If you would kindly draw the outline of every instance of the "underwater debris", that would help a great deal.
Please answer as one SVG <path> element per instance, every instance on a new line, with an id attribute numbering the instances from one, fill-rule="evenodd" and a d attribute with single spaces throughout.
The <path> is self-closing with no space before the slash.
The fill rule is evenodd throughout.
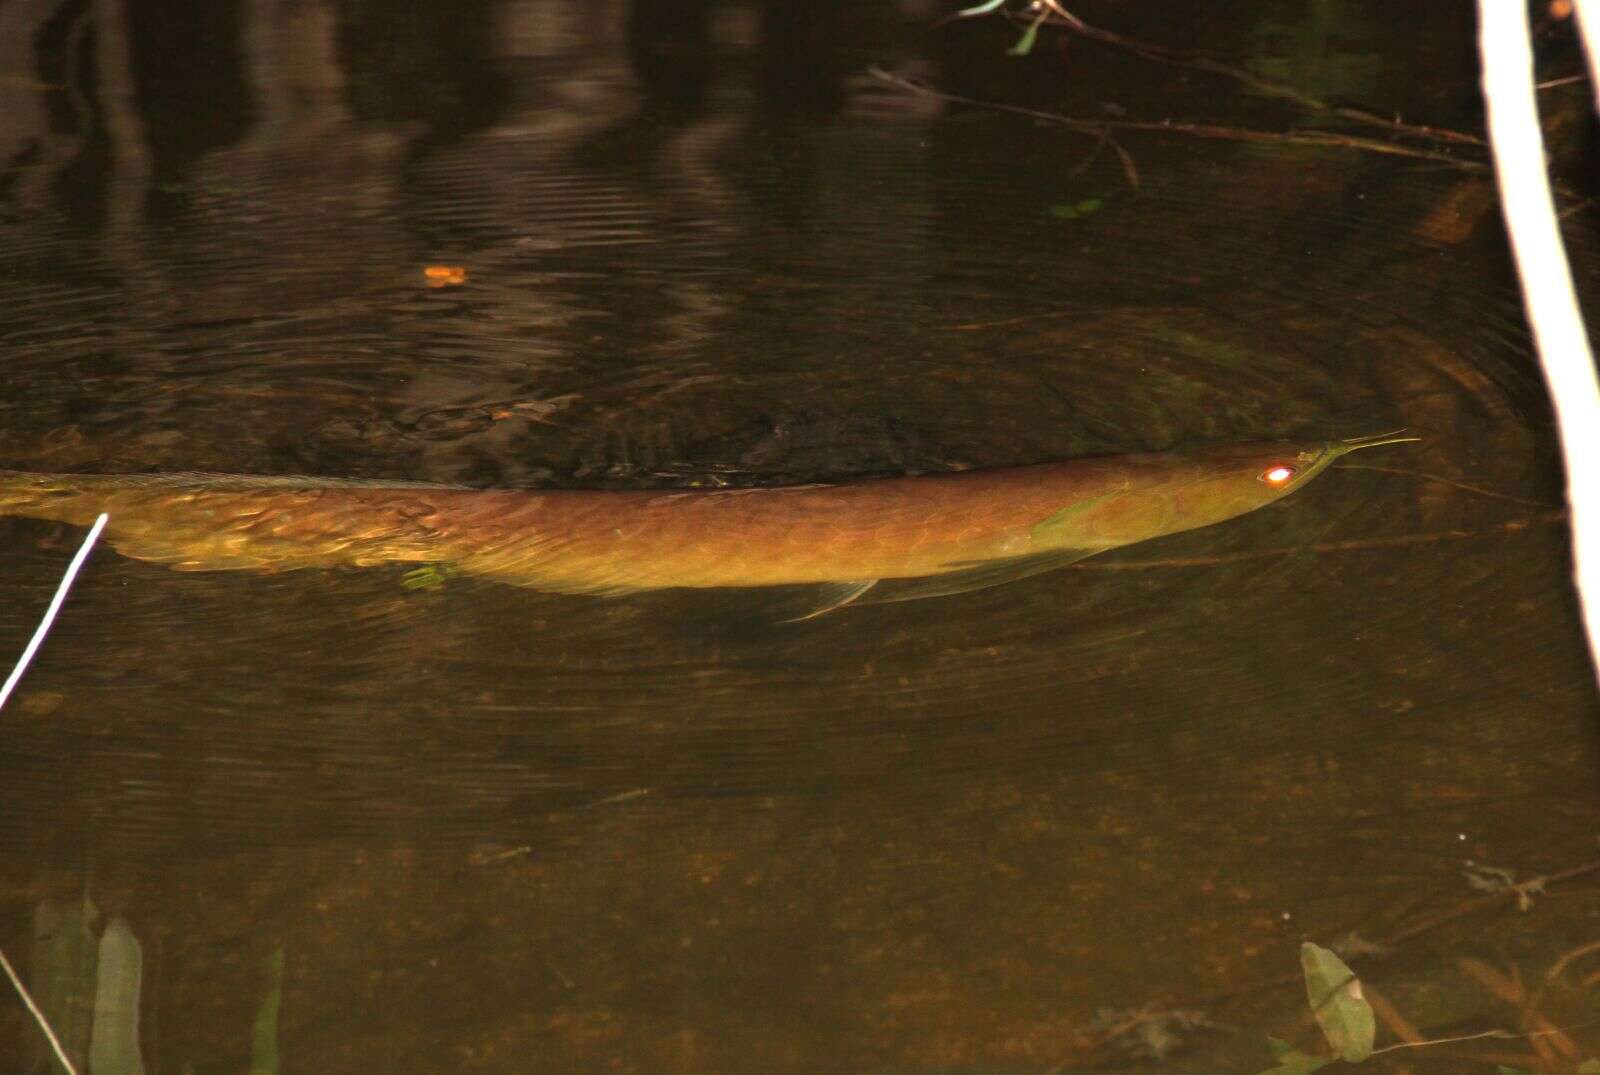
<path id="1" fill-rule="evenodd" d="M 1526 911 L 1531 908 L 1533 894 L 1544 894 L 1547 878 L 1539 876 L 1518 883 L 1513 873 L 1503 868 L 1479 864 L 1469 860 L 1464 865 L 1462 873 L 1471 888 L 1490 894 L 1514 893 L 1519 911 Z"/>
<path id="2" fill-rule="evenodd" d="M 1187 1036 L 1200 1029 L 1223 1029 L 1200 1010 L 1163 1009 L 1152 1003 L 1137 1009 L 1100 1009 L 1085 1031 L 1098 1032 L 1108 1045 L 1114 1045 L 1130 1057 L 1164 1060 L 1184 1046 Z"/>

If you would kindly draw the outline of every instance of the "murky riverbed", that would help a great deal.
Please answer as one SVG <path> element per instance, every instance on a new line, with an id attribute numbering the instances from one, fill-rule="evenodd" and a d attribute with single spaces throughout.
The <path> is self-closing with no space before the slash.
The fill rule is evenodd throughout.
<path id="1" fill-rule="evenodd" d="M 1346 437 L 1404 427 L 1424 439 L 1355 457 L 1291 498 L 1218 527 L 1160 538 L 1008 586 L 785 623 L 749 591 L 574 597 L 398 568 L 188 573 L 98 550 L 0 728 L 0 940 L 85 1069 L 108 1072 L 1030 1072 L 1105 1067 L 1252 1073 L 1272 1067 L 1267 1035 L 1317 1047 L 1296 960 L 1301 941 L 1339 942 L 1365 981 L 1424 1036 L 1564 1026 L 1573 1047 L 1597 1053 L 1594 954 L 1563 957 L 1600 938 L 1600 889 L 1583 869 L 1600 855 L 1595 696 L 1575 615 L 1552 429 L 1483 171 L 1351 149 L 1118 131 L 1112 144 L 890 84 L 873 67 L 952 93 L 1075 115 L 1392 137 L 1187 69 L 1047 32 L 1028 58 L 1005 56 L 1021 29 L 990 19 L 930 30 L 941 11 L 915 4 L 731 5 L 510 2 L 423 8 L 372 3 L 26 3 L 0 6 L 0 348 L 5 375 L 0 467 L 43 472 L 292 474 L 572 489 L 764 486 L 946 471 L 1283 435 Z M 1308 93 L 1442 128 L 1477 130 L 1471 23 L 1462 11 L 1399 23 L 1385 4 L 1304 0 L 1152 18 L 1137 4 L 1079 13 L 1127 35 L 1209 52 Z M 20 652 L 83 532 L 60 524 L 1 518 L 0 654 Z M 1555 1047 L 1495 1039 L 1442 1058 L 1411 1050 L 1369 1060 L 1374 1070 L 1485 1071 Z M 58 1071 L 21 1003 L 0 1003 L 1 1070 Z M 1600 282 L 1582 211 L 1569 219 L 1582 293 Z M 1496 886 L 1552 876 L 1524 912 Z M 1482 147 L 1407 141 L 1472 162 Z M 1552 31 L 1552 75 L 1574 70 Z M 1520 972 L 1541 990 L 1495 993 Z"/>

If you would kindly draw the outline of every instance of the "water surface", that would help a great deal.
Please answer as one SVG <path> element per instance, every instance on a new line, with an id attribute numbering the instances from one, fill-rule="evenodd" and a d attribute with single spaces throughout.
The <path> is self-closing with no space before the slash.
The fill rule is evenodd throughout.
<path id="1" fill-rule="evenodd" d="M 1571 591 L 1552 431 L 1483 172 L 1350 151 L 1146 135 L 1120 136 L 1140 183 L 1112 152 L 1059 129 L 898 92 L 869 75 L 874 64 L 963 94 L 1085 115 L 1191 119 L 1282 131 L 1326 120 L 1219 80 L 1080 41 L 1009 60 L 1014 31 L 996 22 L 931 31 L 921 5 L 467 4 L 78 4 L 43 0 L 0 7 L 0 333 L 6 372 L 0 466 L 100 473 L 200 470 L 595 488 L 750 486 L 950 470 L 1279 435 L 1350 436 L 1406 427 L 1424 439 L 1350 460 L 1414 473 L 1337 468 L 1279 506 L 999 589 L 776 624 L 753 594 L 558 597 L 463 579 L 412 590 L 397 570 L 190 574 L 97 552 L 25 687 L 0 720 L 0 942 L 88 1051 L 96 980 L 138 984 L 136 1050 L 146 1071 L 1034 1072 L 1168 1061 L 1202 1071 L 1264 1071 L 1268 1033 L 1315 1045 L 1295 973 L 1299 942 L 1394 938 L 1471 903 L 1467 859 L 1528 877 L 1580 867 L 1597 855 L 1595 703 Z M 1460 12 L 1400 25 L 1385 5 L 1307 0 L 1150 21 L 1113 5 L 1084 17 L 1154 41 L 1204 48 L 1308 91 L 1439 126 L 1476 129 L 1470 26 Z M 1536 974 L 1600 933 L 1593 879 L 1575 878 L 1519 915 L 1504 901 L 1423 931 L 1358 968 L 1428 1033 L 1517 1025 L 1518 1014 L 1461 974 L 1462 955 Z M 21 650 L 81 533 L 53 524 L 1 519 L 0 654 Z M 1222 1029 L 1114 1034 L 1142 1006 L 1202 1012 Z M 48 1069 L 24 1011 L 0 1003 L 0 1053 Z M 1584 293 L 1597 283 L 1582 214 L 1569 221 Z M 130 1070 L 127 1044 L 103 1046 L 94 1070 Z M 1574 1024 L 1588 1000 L 1554 990 Z"/>

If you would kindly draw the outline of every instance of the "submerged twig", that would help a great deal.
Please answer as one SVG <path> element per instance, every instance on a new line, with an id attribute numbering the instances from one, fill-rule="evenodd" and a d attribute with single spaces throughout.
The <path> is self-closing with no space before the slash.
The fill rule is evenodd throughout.
<path id="1" fill-rule="evenodd" d="M 1372 138 L 1321 131 L 1276 132 L 1206 123 L 1112 119 L 1087 119 L 1022 106 L 983 100 L 945 92 L 920 82 L 874 67 L 868 70 L 872 77 L 908 92 L 948 102 L 1033 118 L 1098 138 L 1107 138 L 1112 131 L 1126 131 L 1177 134 L 1220 140 L 1342 148 L 1442 163 L 1462 170 L 1478 172 L 1486 171 L 1488 166 L 1480 162 L 1465 160 L 1443 151 L 1418 148 Z M 1127 171 L 1132 160 L 1112 141 Z M 1138 186 L 1137 173 L 1130 173 L 1130 185 Z"/>
<path id="2" fill-rule="evenodd" d="M 1364 470 L 1382 473 L 1419 478 L 1453 487 L 1477 495 L 1506 501 L 1528 507 L 1555 510 L 1557 506 L 1548 503 L 1526 499 L 1467 483 L 1451 478 L 1413 470 L 1364 464 L 1339 463 L 1337 469 L 1352 470 Z"/>
<path id="3" fill-rule="evenodd" d="M 1523 1009 L 1525 1022 L 1532 1025 L 1527 1035 L 1531 1044 L 1545 1062 L 1558 1064 L 1557 1051 L 1571 1061 L 1582 1060 L 1582 1052 L 1565 1032 L 1552 1024 L 1541 1014 L 1528 1008 L 1528 997 L 1519 977 L 1509 979 L 1483 961 L 1470 957 L 1460 957 L 1455 961 L 1461 970 L 1476 981 L 1487 991 L 1511 1007 Z"/>
<path id="4" fill-rule="evenodd" d="M 1403 1016 L 1383 994 L 1372 987 L 1370 983 L 1363 981 L 1361 987 L 1363 996 L 1372 1008 L 1375 1015 L 1405 1044 L 1419 1046 L 1439 1043 L 1428 1041 L 1413 1024 Z"/>
<path id="5" fill-rule="evenodd" d="M 24 985 L 20 977 L 2 950 L 0 950 L 0 966 L 8 977 L 28 1010 L 46 1037 L 58 1060 L 69 1075 L 78 1075 L 75 1068 L 45 1016 Z"/>
<path id="6" fill-rule="evenodd" d="M 1500 892 L 1467 900 L 1398 930 L 1384 938 L 1383 946 L 1392 948 L 1449 922 L 1505 902 L 1510 893 Z M 1196 1007 L 1213 1007 L 1222 1002 L 1261 991 L 1301 981 L 1302 974 L 1283 974 L 1261 979 L 1200 997 L 1184 998 L 1182 1003 Z M 1543 879 L 1546 887 L 1600 872 L 1600 859 L 1546 875 Z"/>
<path id="7" fill-rule="evenodd" d="M 102 513 L 97 519 L 65 573 L 42 619 L 9 677 L 0 689 L 0 709 L 2 709 L 40 647 L 62 605 L 73 582 L 108 520 L 108 516 Z"/>
<path id="8" fill-rule="evenodd" d="M 1386 938 L 1386 944 L 1394 945 L 1427 932 L 1444 923 L 1506 901 L 1514 893 L 1503 891 L 1472 899 L 1441 913 L 1428 917 L 1400 930 Z M 1545 875 L 1543 881 L 1546 886 L 1570 880 L 1600 871 L 1600 859 L 1570 869 Z"/>
<path id="9" fill-rule="evenodd" d="M 1536 83 L 1534 88 L 1541 91 L 1553 88 L 1584 82 L 1588 80 L 1588 74 L 1575 75 L 1551 79 Z"/>
<path id="10" fill-rule="evenodd" d="M 1035 33 L 1041 23 L 1059 25 L 1081 36 L 1120 48 L 1148 61 L 1205 72 L 1234 80 L 1262 94 L 1291 101 L 1307 109 L 1416 138 L 1486 148 L 1488 143 L 1478 136 L 1450 129 L 1405 122 L 1397 118 L 1389 119 L 1363 109 L 1334 104 L 1286 84 L 1264 78 L 1241 67 L 1225 63 L 1203 53 L 1137 40 L 1089 24 L 1067 11 L 1055 0 L 1038 0 L 1038 12 L 1030 19 L 1030 29 Z M 997 3 L 966 9 L 951 18 L 971 17 L 993 13 L 1003 5 Z"/>
<path id="11" fill-rule="evenodd" d="M 1289 100 L 1308 109 L 1417 138 L 1487 148 L 1487 142 L 1478 136 L 1445 128 L 1405 122 L 1397 118 L 1389 119 L 1363 109 L 1334 104 L 1291 86 L 1261 77 L 1243 68 L 1228 64 L 1200 53 L 1135 40 L 1073 19 L 1063 23 L 1068 29 L 1083 36 L 1124 49 L 1150 61 L 1197 70 L 1229 78 L 1263 94 Z"/>
<path id="12" fill-rule="evenodd" d="M 1547 974 L 1547 979 L 1552 981 L 1561 976 L 1572 962 L 1594 952 L 1600 951 L 1600 940 L 1582 945 L 1567 952 L 1551 967 Z"/>

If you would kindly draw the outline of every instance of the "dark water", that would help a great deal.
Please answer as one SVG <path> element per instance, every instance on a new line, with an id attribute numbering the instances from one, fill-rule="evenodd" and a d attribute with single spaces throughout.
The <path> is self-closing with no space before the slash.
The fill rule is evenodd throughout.
<path id="1" fill-rule="evenodd" d="M 928 30 L 941 11 L 915 4 L 724 5 L 521 2 L 452 4 L 16 0 L 0 7 L 1 466 L 55 472 L 202 470 L 603 488 L 771 484 L 988 466 L 1205 441 L 1411 429 L 1425 439 L 1350 460 L 1434 476 L 1338 468 L 1273 508 L 999 589 L 774 625 L 744 599 L 559 597 L 464 580 L 412 591 L 397 570 L 188 575 L 99 550 L 0 727 L 0 945 L 38 992 L 94 1072 L 1020 1072 L 1144 1066 L 1251 1073 L 1271 1067 L 1267 1033 L 1315 1047 L 1296 961 L 1301 941 L 1399 940 L 1357 969 L 1428 1037 L 1535 1025 L 1462 968 L 1462 957 L 1543 980 L 1542 1011 L 1563 1027 L 1593 1018 L 1594 955 L 1557 960 L 1600 936 L 1595 877 L 1553 883 L 1522 913 L 1468 884 L 1467 860 L 1527 878 L 1580 868 L 1600 855 L 1595 701 L 1570 589 L 1553 435 L 1484 172 L 1342 149 L 1119 134 L 1140 183 L 1091 138 L 897 91 L 867 73 L 874 64 L 959 93 L 1077 114 L 1376 134 L 1202 74 L 1047 35 L 1027 60 L 1004 56 L 1016 33 L 997 21 Z M 1302 90 L 1419 122 L 1477 130 L 1471 23 L 1463 10 L 1400 17 L 1380 3 L 1261 1 L 1146 18 L 1134 4 L 1080 13 L 1138 37 L 1207 50 Z M 69 527 L 2 519 L 0 654 L 20 651 L 81 535 Z M 37 1028 L 12 999 L 0 1005 L 1 1070 L 47 1071 Z M 1487 1070 L 1531 1046 L 1495 1039 L 1471 1056 L 1386 1055 L 1374 1070 Z M 1581 213 L 1570 221 L 1583 293 L 1600 285 Z M 1581 104 L 1582 87 L 1547 94 L 1558 124 Z M 1116 1014 L 1204 1011 L 1207 1027 Z M 1575 69 L 1555 31 L 1544 43 L 1553 74 Z"/>

